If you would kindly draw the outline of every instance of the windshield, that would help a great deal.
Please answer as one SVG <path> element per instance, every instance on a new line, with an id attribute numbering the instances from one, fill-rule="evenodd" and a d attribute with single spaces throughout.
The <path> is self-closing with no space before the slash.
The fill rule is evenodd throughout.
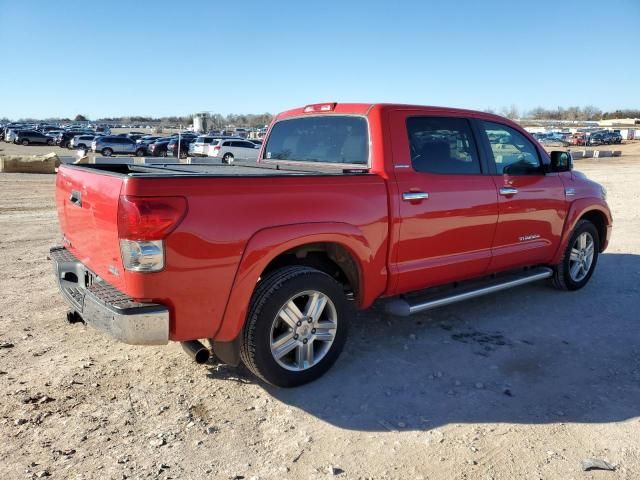
<path id="1" fill-rule="evenodd" d="M 284 160 L 288 161 L 367 165 L 368 161 L 368 134 L 366 121 L 363 117 L 328 115 L 297 118 L 279 121 L 273 126 L 264 149 L 263 158 L 271 160 Z"/>

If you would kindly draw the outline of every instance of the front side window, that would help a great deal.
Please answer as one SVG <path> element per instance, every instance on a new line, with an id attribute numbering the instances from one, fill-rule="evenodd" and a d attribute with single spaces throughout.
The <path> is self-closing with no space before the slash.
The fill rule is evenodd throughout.
<path id="1" fill-rule="evenodd" d="M 443 117 L 427 117 L 411 117 L 407 119 L 407 128 L 413 169 L 418 172 L 440 174 L 481 174 L 479 157 L 468 120 L 463 118 Z"/>
<path id="2" fill-rule="evenodd" d="M 368 130 L 365 118 L 352 116 L 328 115 L 295 118 L 282 120 L 274 124 L 269 135 L 264 152 L 264 159 L 316 163 L 368 165 Z"/>
<path id="3" fill-rule="evenodd" d="M 519 175 L 523 175 L 542 174 L 542 170 L 537 150 L 533 143 L 522 134 L 513 128 L 495 122 L 481 121 L 482 128 L 489 142 L 498 174 Z"/>

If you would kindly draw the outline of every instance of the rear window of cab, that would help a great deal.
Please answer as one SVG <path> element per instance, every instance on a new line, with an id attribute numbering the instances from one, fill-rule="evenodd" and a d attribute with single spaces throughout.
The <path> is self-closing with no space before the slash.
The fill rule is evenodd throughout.
<path id="1" fill-rule="evenodd" d="M 315 116 L 292 118 L 279 121 L 273 125 L 263 152 L 263 159 L 296 162 L 307 162 L 333 164 L 368 165 L 368 126 L 365 118 L 354 116 L 328 115 Z"/>

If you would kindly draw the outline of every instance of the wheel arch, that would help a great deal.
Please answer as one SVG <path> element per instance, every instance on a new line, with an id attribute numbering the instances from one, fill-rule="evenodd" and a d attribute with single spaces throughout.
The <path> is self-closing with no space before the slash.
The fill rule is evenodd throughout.
<path id="1" fill-rule="evenodd" d="M 584 213 L 579 217 L 578 221 L 583 220 L 587 220 L 591 222 L 597 229 L 600 242 L 599 243 L 599 250 L 601 253 L 604 249 L 603 245 L 606 240 L 607 236 L 607 219 L 603 212 L 599 210 L 595 209 L 594 210 L 590 210 Z"/>
<path id="2" fill-rule="evenodd" d="M 585 198 L 574 201 L 571 206 L 567 215 L 561 241 L 552 262 L 555 265 L 559 263 L 566 248 L 572 233 L 577 223 L 582 219 L 586 219 L 594 223 L 600 237 L 600 252 L 602 252 L 608 247 L 609 234 L 612 224 L 612 219 L 610 211 L 605 201 L 599 198 Z"/>
<path id="3" fill-rule="evenodd" d="M 222 321 L 214 337 L 216 341 L 230 341 L 237 337 L 245 321 L 252 295 L 260 279 L 265 273 L 281 266 L 292 265 L 301 265 L 312 266 L 326 272 L 333 267 L 338 267 L 338 272 L 354 291 L 354 297 L 359 307 L 366 308 L 382 293 L 386 284 L 386 272 L 374 272 L 373 253 L 363 233 L 355 226 L 343 223 L 313 223 L 283 226 L 270 228 L 259 231 L 248 241 L 239 264 Z M 376 274 L 385 277 L 377 281 Z"/>

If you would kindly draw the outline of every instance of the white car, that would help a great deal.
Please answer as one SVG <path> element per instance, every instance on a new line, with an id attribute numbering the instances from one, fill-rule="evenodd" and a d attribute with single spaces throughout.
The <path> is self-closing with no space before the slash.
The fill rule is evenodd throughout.
<path id="1" fill-rule="evenodd" d="M 208 147 L 213 143 L 215 143 L 220 139 L 213 136 L 203 135 L 197 137 L 195 141 L 189 145 L 189 155 L 192 156 L 206 157 L 208 154 Z"/>
<path id="2" fill-rule="evenodd" d="M 83 149 L 88 150 L 96 137 L 95 135 L 75 135 L 69 143 L 69 149 L 79 148 Z"/>
<path id="3" fill-rule="evenodd" d="M 256 161 L 260 147 L 260 146 L 243 139 L 222 139 L 208 145 L 208 156 L 221 159 L 223 163 L 231 164 L 235 159 L 250 160 Z"/>

